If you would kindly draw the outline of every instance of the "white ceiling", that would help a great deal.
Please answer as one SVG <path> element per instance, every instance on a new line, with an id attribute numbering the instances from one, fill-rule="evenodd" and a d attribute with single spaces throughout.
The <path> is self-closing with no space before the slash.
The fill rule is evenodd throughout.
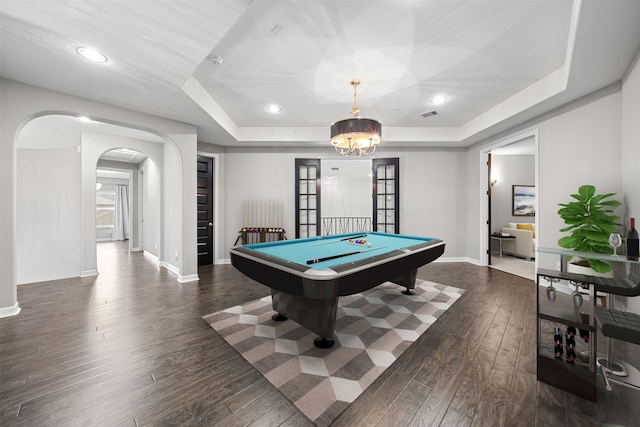
<path id="1" fill-rule="evenodd" d="M 464 147 L 623 78 L 640 47 L 640 0 L 395 0 L 191 0 L 123 1 L 31 0 L 1 0 L 0 5 L 0 77 L 196 125 L 200 141 L 229 146 L 296 145 L 300 146 L 328 144 L 330 122 L 350 116 L 353 93 L 348 81 L 359 77 L 358 102 L 362 115 L 380 120 L 383 124 L 383 145 Z M 74 53 L 77 46 L 94 46 L 109 58 L 105 64 L 91 64 Z M 435 108 L 428 101 L 439 92 L 448 95 L 448 102 Z M 270 103 L 280 104 L 282 112 L 273 116 L 264 109 Z M 214 54 L 225 60 L 219 65 L 206 59 Z M 439 114 L 425 119 L 420 114 L 435 109 Z"/>

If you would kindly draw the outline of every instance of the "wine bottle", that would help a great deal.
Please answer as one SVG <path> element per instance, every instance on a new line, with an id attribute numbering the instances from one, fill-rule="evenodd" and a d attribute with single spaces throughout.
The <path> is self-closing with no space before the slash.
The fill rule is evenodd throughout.
<path id="1" fill-rule="evenodd" d="M 626 234 L 626 249 L 627 259 L 634 260 L 638 260 L 640 255 L 639 235 L 637 230 L 635 228 L 635 218 L 630 218 L 630 225 L 628 230 Z"/>
<path id="2" fill-rule="evenodd" d="M 587 342 L 588 344 L 590 334 L 588 330 L 584 329 L 579 329 L 580 335 L 586 344 Z"/>

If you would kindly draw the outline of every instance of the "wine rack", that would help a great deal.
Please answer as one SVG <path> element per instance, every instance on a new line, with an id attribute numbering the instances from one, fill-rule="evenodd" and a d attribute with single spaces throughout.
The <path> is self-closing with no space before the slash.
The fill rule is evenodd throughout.
<path id="1" fill-rule="evenodd" d="M 594 316 L 595 296 L 594 286 L 590 285 L 586 289 L 580 285 L 582 304 L 575 303 L 573 295 L 561 291 L 562 288 L 573 288 L 563 276 L 560 271 L 538 269 L 536 277 L 537 301 L 537 379 L 558 388 L 595 402 L 597 395 L 597 373 L 595 361 L 597 336 Z M 555 339 L 556 327 L 560 330 L 562 338 L 562 355 L 558 357 Z M 574 344 L 572 349 L 568 346 L 567 339 L 570 330 L 575 330 Z M 587 343 L 581 336 L 583 332 L 589 335 Z M 576 358 L 569 357 L 573 350 Z M 549 290 L 549 286 L 553 287 L 553 292 Z"/>

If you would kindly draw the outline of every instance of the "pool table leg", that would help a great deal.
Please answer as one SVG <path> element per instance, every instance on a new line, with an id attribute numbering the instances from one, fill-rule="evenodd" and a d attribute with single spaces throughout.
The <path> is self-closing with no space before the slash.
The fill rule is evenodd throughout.
<path id="1" fill-rule="evenodd" d="M 279 313 L 277 313 L 272 316 L 272 320 L 277 321 L 279 322 L 288 320 L 289 319 L 285 316 Z"/>
<path id="2" fill-rule="evenodd" d="M 333 338 L 335 331 L 335 326 L 337 311 L 338 297 L 315 299 L 317 298 L 310 298 L 300 295 L 294 295 L 273 289 L 271 289 L 272 297 L 272 309 L 278 313 L 271 318 L 277 321 L 280 316 L 290 319 L 309 330 L 317 334 L 318 338 L 314 342 L 315 346 L 321 348 L 331 348 L 334 344 Z"/>
<path id="3" fill-rule="evenodd" d="M 397 277 L 391 280 L 390 281 L 399 285 L 406 287 L 406 290 L 401 292 L 406 295 L 411 295 L 415 294 L 410 289 L 415 289 L 415 285 L 417 276 L 417 269 L 414 269 L 406 274 Z"/>
<path id="4" fill-rule="evenodd" d="M 319 348 L 323 349 L 327 349 L 333 347 L 335 343 L 334 339 L 318 337 L 314 340 L 314 345 Z"/>

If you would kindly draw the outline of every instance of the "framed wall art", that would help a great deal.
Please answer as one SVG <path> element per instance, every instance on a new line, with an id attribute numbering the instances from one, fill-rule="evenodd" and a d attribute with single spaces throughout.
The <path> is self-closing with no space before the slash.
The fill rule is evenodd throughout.
<path id="1" fill-rule="evenodd" d="M 535 199 L 536 195 L 535 190 L 535 186 L 531 185 L 512 185 L 512 216 L 535 216 Z"/>

